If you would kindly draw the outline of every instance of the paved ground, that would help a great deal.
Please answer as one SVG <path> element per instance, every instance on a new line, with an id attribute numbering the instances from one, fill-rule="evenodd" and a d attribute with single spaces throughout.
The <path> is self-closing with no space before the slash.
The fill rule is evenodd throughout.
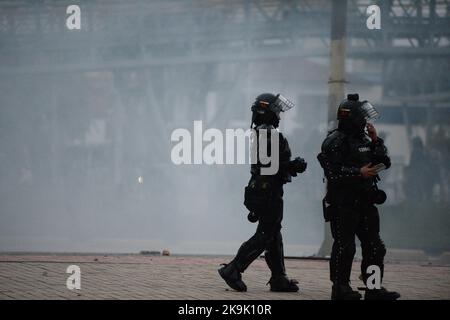
<path id="1" fill-rule="evenodd" d="M 286 265 L 289 275 L 300 281 L 301 291 L 297 293 L 272 293 L 265 284 L 270 275 L 263 259 L 256 260 L 243 275 L 249 289 L 245 294 L 228 290 L 226 285 L 219 277 L 216 270 L 220 263 L 228 261 L 230 257 L 153 256 L 127 255 L 0 255 L 0 299 L 329 299 L 330 283 L 328 279 L 328 261 L 306 260 L 287 260 Z M 450 265 L 390 263 L 386 265 L 386 276 L 385 285 L 402 293 L 402 299 L 450 299 Z M 81 290 L 70 290 L 66 288 L 67 266 L 77 264 L 81 270 Z M 359 263 L 355 262 L 352 277 L 353 286 L 360 286 L 361 282 L 357 279 Z"/>

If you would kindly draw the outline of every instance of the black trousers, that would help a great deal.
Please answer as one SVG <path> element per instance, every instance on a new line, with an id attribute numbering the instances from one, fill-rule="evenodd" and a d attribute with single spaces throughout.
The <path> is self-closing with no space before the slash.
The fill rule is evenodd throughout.
<path id="1" fill-rule="evenodd" d="M 257 212 L 259 219 L 258 225 L 255 234 L 248 240 L 242 244 L 237 253 L 236 257 L 232 261 L 240 272 L 244 272 L 253 261 L 257 258 L 265 251 L 265 260 L 273 276 L 285 275 L 283 243 L 281 232 L 281 223 L 283 216 L 283 207 L 282 190 L 281 195 L 269 203 L 268 207 L 264 210 Z"/>
<path id="2" fill-rule="evenodd" d="M 386 253 L 386 249 L 384 244 L 379 235 L 380 227 L 380 223 L 378 210 L 374 205 L 366 203 L 358 203 L 351 205 L 335 205 L 331 219 L 331 229 L 334 240 L 331 256 L 330 265 L 330 280 L 335 284 L 349 284 L 352 264 L 356 249 L 355 242 L 355 234 L 361 242 L 362 254 L 361 272 L 364 284 L 370 274 L 367 274 L 367 268 L 371 265 L 377 265 L 380 269 L 382 278 L 384 267 L 384 257 Z"/>

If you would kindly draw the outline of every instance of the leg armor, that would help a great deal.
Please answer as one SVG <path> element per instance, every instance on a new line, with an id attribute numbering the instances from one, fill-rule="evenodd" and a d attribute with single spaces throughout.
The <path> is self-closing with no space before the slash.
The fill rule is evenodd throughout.
<path id="1" fill-rule="evenodd" d="M 335 284 L 347 285 L 350 281 L 350 277 L 353 260 L 356 251 L 355 240 L 355 232 L 359 220 L 357 211 L 354 208 L 338 207 L 335 212 L 331 220 L 331 229 L 334 240 L 330 262 L 330 280 Z"/>
<path id="2" fill-rule="evenodd" d="M 362 254 L 361 272 L 364 283 L 371 274 L 367 274 L 367 268 L 371 265 L 376 265 L 380 268 L 381 274 L 381 278 L 382 280 L 384 269 L 384 257 L 386 253 L 386 248 L 383 241 L 381 239 L 379 233 L 380 226 L 378 209 L 372 205 L 363 209 L 362 213 L 361 222 L 357 231 L 357 235 L 361 242 Z"/>

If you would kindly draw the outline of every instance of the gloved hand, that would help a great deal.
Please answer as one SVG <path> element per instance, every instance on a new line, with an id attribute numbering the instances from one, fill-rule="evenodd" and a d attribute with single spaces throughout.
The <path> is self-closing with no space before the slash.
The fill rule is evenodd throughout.
<path id="1" fill-rule="evenodd" d="M 294 160 L 290 161 L 290 166 L 292 171 L 296 173 L 302 173 L 306 170 L 307 166 L 307 162 L 302 158 L 300 157 L 296 157 Z"/>

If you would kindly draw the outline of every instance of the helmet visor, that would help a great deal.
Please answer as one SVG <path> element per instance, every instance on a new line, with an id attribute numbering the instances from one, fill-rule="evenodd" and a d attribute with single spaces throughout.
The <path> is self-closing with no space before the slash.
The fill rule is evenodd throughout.
<path id="1" fill-rule="evenodd" d="M 276 113 L 284 112 L 294 107 L 295 105 L 294 103 L 280 94 L 278 94 L 276 100 L 271 105 L 271 110 Z"/>
<path id="2" fill-rule="evenodd" d="M 379 118 L 379 114 L 378 111 L 374 108 L 372 104 L 371 104 L 367 101 L 366 101 L 362 104 L 361 109 L 361 111 L 364 118 L 367 122 L 372 122 Z"/>

